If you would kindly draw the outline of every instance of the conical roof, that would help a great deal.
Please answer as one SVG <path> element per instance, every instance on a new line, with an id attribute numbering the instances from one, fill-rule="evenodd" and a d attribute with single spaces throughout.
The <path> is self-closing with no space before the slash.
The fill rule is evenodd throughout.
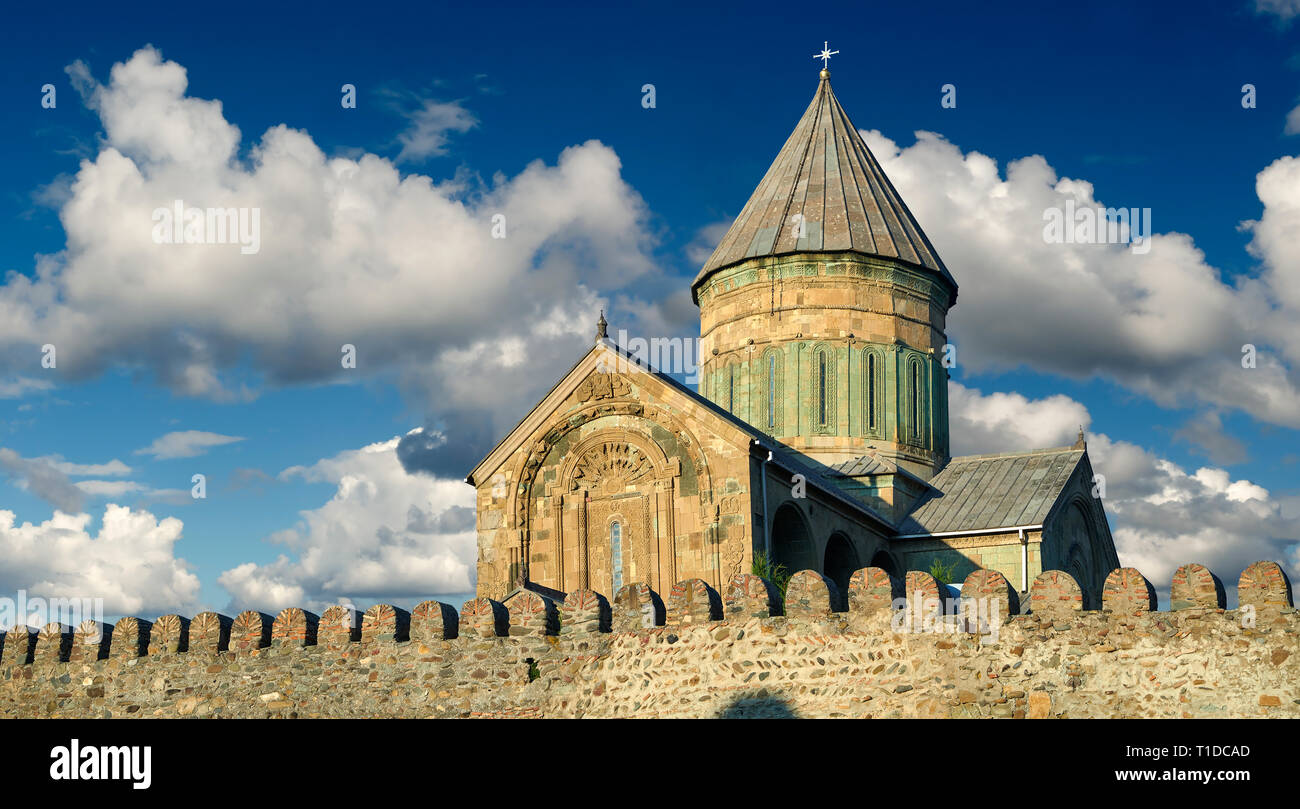
<path id="1" fill-rule="evenodd" d="M 848 251 L 896 259 L 938 273 L 956 289 L 956 283 L 831 90 L 828 71 L 823 71 L 816 95 L 756 189 L 694 281 L 693 291 L 714 271 L 749 258 L 797 252 Z M 802 232 L 795 215 L 803 216 Z"/>

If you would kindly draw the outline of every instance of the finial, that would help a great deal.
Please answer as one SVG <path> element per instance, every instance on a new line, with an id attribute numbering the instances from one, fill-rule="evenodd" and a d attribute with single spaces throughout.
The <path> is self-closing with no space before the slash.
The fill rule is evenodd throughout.
<path id="1" fill-rule="evenodd" d="M 1087 446 L 1086 444 L 1084 430 L 1080 424 L 1076 442 L 1073 446 L 1073 449 L 1081 449 L 1086 450 Z"/>
<path id="2" fill-rule="evenodd" d="M 598 341 L 607 338 L 607 323 L 602 309 L 596 325 L 596 340 Z"/>
<path id="3" fill-rule="evenodd" d="M 838 50 L 833 51 L 829 50 L 828 42 L 824 41 L 824 46 L 821 53 L 814 55 L 814 59 L 823 59 L 823 68 L 819 73 L 821 80 L 828 80 L 830 73 L 828 67 L 829 58 L 833 55 L 838 54 Z"/>

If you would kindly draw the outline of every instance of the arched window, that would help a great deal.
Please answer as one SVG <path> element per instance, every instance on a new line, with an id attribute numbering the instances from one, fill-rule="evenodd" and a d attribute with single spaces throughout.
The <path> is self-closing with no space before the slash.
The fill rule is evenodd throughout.
<path id="1" fill-rule="evenodd" d="M 616 594 L 623 583 L 623 569 L 621 549 L 621 523 L 615 520 L 610 526 L 610 542 L 612 566 L 612 574 L 613 590 Z"/>
<path id="2" fill-rule="evenodd" d="M 760 375 L 760 397 L 758 405 L 758 426 L 771 435 L 780 435 L 782 431 L 783 379 L 783 359 L 779 349 L 771 348 L 764 352 L 759 361 L 758 371 Z"/>
<path id="3" fill-rule="evenodd" d="M 735 394 L 737 366 L 733 363 L 726 366 L 726 407 L 728 411 L 734 414 L 736 410 Z"/>
<path id="4" fill-rule="evenodd" d="M 879 428 L 878 403 L 878 386 L 879 362 L 875 351 L 869 351 L 866 358 L 865 393 L 866 424 L 869 432 L 876 433 Z"/>
<path id="5" fill-rule="evenodd" d="M 809 417 L 814 431 L 821 433 L 834 433 L 836 425 L 835 390 L 835 373 L 834 354 L 829 347 L 821 346 L 814 349 L 812 369 L 812 411 Z"/>
<path id="6" fill-rule="evenodd" d="M 921 435 L 920 419 L 922 411 L 921 402 L 921 385 L 920 364 L 918 360 L 912 359 L 909 364 L 909 394 L 908 398 L 909 416 L 909 433 L 912 439 L 917 440 Z"/>
<path id="7" fill-rule="evenodd" d="M 824 428 L 827 423 L 827 408 L 826 404 L 827 388 L 827 358 L 824 352 L 818 352 L 817 375 L 818 392 L 817 399 L 818 406 L 817 421 L 818 425 Z"/>
<path id="8" fill-rule="evenodd" d="M 768 355 L 768 379 L 766 395 L 767 405 L 767 425 L 770 432 L 775 432 L 776 406 L 776 372 L 777 374 L 776 362 L 777 358 L 775 354 Z"/>

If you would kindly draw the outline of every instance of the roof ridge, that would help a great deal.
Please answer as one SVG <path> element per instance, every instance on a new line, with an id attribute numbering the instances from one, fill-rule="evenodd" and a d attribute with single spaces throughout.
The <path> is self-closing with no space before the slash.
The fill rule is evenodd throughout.
<path id="1" fill-rule="evenodd" d="M 950 457 L 949 465 L 958 462 L 1035 455 L 1060 454 L 1071 452 L 1083 453 L 1087 451 L 1070 445 L 1066 446 L 1044 448 L 1028 450 L 978 454 Z"/>

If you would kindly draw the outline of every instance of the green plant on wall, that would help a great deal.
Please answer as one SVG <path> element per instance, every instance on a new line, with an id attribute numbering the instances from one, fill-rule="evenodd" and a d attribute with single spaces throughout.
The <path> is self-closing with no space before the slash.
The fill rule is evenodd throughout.
<path id="1" fill-rule="evenodd" d="M 955 561 L 945 565 L 939 558 L 934 557 L 928 572 L 941 585 L 947 585 L 952 583 L 956 565 Z"/>
<path id="2" fill-rule="evenodd" d="M 751 573 L 770 582 L 778 591 L 784 600 L 787 586 L 792 574 L 781 564 L 773 561 L 766 552 L 758 551 L 754 553 Z"/>

